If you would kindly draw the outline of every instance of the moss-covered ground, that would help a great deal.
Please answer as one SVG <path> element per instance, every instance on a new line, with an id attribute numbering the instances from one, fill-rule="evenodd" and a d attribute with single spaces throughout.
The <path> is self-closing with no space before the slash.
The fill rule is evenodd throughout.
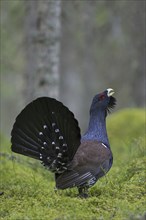
<path id="1" fill-rule="evenodd" d="M 112 168 L 108 174 L 97 182 L 95 186 L 90 189 L 90 197 L 87 199 L 78 198 L 76 189 L 60 191 L 54 190 L 54 182 L 53 175 L 41 166 L 39 162 L 23 156 L 11 153 L 9 140 L 8 140 L 1 136 L 1 175 L 1 188 L 0 205 L 1 213 L 0 220 L 82 220 L 86 219 L 93 220 L 125 220 L 144 220 L 146 217 L 145 213 L 146 209 L 145 184 L 145 170 L 146 166 L 145 147 L 145 138 L 144 134 L 145 130 L 145 121 L 144 110 L 136 109 L 126 109 L 113 114 L 108 119 L 107 126 L 112 149 L 114 156 L 114 163 Z"/>

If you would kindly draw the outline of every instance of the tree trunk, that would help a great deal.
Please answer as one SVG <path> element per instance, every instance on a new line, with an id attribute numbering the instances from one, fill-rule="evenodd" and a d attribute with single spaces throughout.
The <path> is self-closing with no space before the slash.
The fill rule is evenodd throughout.
<path id="1" fill-rule="evenodd" d="M 60 41 L 60 33 L 61 25 L 60 21 L 61 5 L 61 0 L 54 0 L 56 1 L 48 0 L 44 0 L 38 1 L 34 0 L 26 1 L 27 10 L 26 19 L 26 65 L 27 66 L 26 70 L 25 79 L 26 84 L 25 87 L 25 97 L 26 103 L 37 97 L 42 96 L 49 96 L 57 98 L 59 93 L 59 63 Z"/>

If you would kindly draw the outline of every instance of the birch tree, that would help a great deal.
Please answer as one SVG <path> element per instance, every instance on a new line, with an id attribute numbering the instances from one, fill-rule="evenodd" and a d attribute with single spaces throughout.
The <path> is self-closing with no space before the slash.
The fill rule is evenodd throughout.
<path id="1" fill-rule="evenodd" d="M 60 41 L 60 33 L 61 25 L 60 21 L 61 5 L 61 0 L 42 0 L 38 1 L 34 0 L 30 0 L 25 2 L 26 6 L 26 43 L 25 41 L 26 49 L 26 58 L 25 89 L 25 97 L 26 103 L 33 99 L 40 96 L 49 96 L 57 98 L 59 93 L 59 63 Z"/>

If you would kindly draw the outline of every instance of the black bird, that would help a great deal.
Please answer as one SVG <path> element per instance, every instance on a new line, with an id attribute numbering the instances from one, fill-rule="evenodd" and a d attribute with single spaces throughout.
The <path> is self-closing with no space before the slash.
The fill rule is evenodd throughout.
<path id="1" fill-rule="evenodd" d="M 11 133 L 12 151 L 40 160 L 44 166 L 55 174 L 56 187 L 59 189 L 63 189 L 77 187 L 80 196 L 84 197 L 88 196 L 87 192 L 88 188 L 94 185 L 98 179 L 106 174 L 112 166 L 113 158 L 106 130 L 106 119 L 107 113 L 116 105 L 116 99 L 112 96 L 115 92 L 110 88 L 99 94 L 94 96 L 90 109 L 90 117 L 88 129 L 85 134 L 81 137 L 77 120 L 74 118 L 74 114 L 65 106 L 60 102 L 52 98 L 46 97 L 40 97 L 28 104 L 17 117 Z"/>

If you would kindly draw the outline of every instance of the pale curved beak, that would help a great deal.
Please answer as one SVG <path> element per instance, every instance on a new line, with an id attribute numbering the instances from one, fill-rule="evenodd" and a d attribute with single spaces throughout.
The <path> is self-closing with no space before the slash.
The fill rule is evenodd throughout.
<path id="1" fill-rule="evenodd" d="M 109 97 L 113 95 L 114 94 L 114 90 L 112 88 L 108 88 L 107 91 L 107 96 Z"/>

